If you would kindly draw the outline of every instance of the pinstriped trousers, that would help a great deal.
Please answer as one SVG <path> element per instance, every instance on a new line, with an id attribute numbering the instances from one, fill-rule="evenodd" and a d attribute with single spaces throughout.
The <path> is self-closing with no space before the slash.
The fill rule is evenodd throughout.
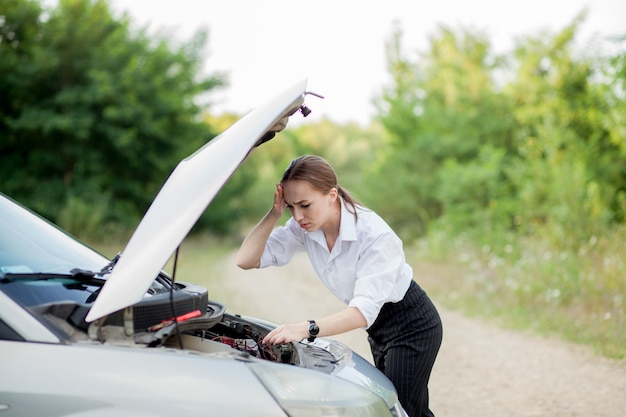
<path id="1" fill-rule="evenodd" d="M 432 368 L 441 345 L 443 333 L 441 320 L 435 307 L 427 295 L 416 282 L 412 281 L 403 299 L 395 303 L 386 303 L 382 308 L 377 318 L 367 331 L 375 366 L 385 374 L 393 383 L 398 393 L 399 401 L 410 417 L 435 416 L 429 408 L 428 384 Z"/>

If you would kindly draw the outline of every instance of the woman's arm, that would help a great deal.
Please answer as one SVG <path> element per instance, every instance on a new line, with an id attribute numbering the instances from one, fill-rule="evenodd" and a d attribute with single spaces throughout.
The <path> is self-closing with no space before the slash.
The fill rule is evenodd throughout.
<path id="1" fill-rule="evenodd" d="M 274 203 L 272 207 L 269 211 L 245 238 L 241 245 L 237 255 L 236 262 L 239 267 L 243 269 L 247 269 L 258 268 L 260 264 L 260 259 L 263 253 L 267 240 L 278 221 L 281 217 L 286 205 L 283 199 L 282 188 L 278 183 L 274 196 Z"/>
<path id="2" fill-rule="evenodd" d="M 330 316 L 315 320 L 320 330 L 317 337 L 324 337 L 338 334 L 365 327 L 367 324 L 366 320 L 359 310 L 354 307 L 349 307 Z M 280 325 L 265 336 L 263 342 L 269 344 L 279 344 L 291 342 L 298 342 L 310 336 L 308 330 L 309 325 L 308 321 L 297 323 Z"/>

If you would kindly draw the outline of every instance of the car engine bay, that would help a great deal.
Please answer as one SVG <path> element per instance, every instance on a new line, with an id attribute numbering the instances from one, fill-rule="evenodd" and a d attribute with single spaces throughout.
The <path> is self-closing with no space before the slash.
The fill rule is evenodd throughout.
<path id="1" fill-rule="evenodd" d="M 205 288 L 186 283 L 176 283 L 173 295 L 166 291 L 154 292 L 135 305 L 91 323 L 86 323 L 85 318 L 92 304 L 73 301 L 50 301 L 29 307 L 32 312 L 54 326 L 65 343 L 95 342 L 112 345 L 131 346 L 142 348 L 165 348 L 212 354 L 237 354 L 242 358 L 252 357 L 277 363 L 282 363 L 310 368 L 327 373 L 332 373 L 338 361 L 336 357 L 319 343 L 302 342 L 271 345 L 263 343 L 264 336 L 274 328 L 273 324 L 253 318 L 227 313 L 225 306 L 208 298 L 208 292 Z"/>

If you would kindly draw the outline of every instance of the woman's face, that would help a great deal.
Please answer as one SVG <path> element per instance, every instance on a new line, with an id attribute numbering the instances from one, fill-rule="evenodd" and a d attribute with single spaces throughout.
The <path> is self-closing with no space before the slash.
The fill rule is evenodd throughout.
<path id="1" fill-rule="evenodd" d="M 283 186 L 283 198 L 292 216 L 299 224 L 304 229 L 309 232 L 322 228 L 322 229 L 330 223 L 331 219 L 335 218 L 338 211 L 335 205 L 337 201 L 337 191 L 334 187 L 327 195 L 314 188 L 307 182 L 299 180 L 292 180 L 287 182 Z"/>

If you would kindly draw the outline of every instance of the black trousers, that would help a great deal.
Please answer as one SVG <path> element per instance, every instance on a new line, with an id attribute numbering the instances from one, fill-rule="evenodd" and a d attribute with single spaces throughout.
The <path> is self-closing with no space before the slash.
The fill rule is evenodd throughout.
<path id="1" fill-rule="evenodd" d="M 376 320 L 367 331 L 375 365 L 380 370 L 392 381 L 398 393 L 399 401 L 410 417 L 435 416 L 429 408 L 428 384 L 432 368 L 441 345 L 443 333 L 441 320 L 435 307 L 427 295 L 413 280 L 407 292 L 401 301 L 394 303 L 386 303 L 382 308 Z"/>

